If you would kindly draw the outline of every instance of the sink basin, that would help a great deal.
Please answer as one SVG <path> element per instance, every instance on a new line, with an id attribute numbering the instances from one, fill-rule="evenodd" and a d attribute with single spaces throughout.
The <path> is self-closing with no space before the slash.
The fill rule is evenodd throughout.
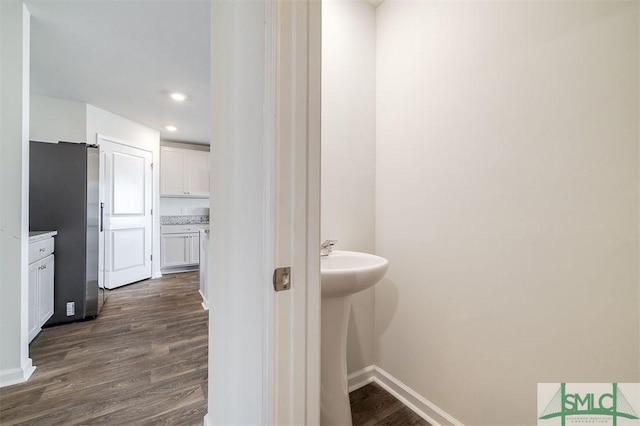
<path id="1" fill-rule="evenodd" d="M 388 260 L 382 257 L 371 254 L 351 251 L 342 251 L 336 250 L 329 255 L 321 258 L 321 297 L 342 297 L 362 291 L 376 284 L 386 273 L 388 266 Z"/>

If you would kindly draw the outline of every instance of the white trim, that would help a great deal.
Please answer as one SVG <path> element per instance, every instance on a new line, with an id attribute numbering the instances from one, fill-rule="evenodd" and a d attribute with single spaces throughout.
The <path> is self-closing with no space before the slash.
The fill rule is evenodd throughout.
<path id="1" fill-rule="evenodd" d="M 201 295 L 202 299 L 201 305 L 205 311 L 207 311 L 209 310 L 209 306 L 208 301 L 204 296 L 201 290 L 198 290 L 200 295 Z"/>
<path id="2" fill-rule="evenodd" d="M 203 426 L 212 426 L 213 424 L 213 422 L 209 420 L 210 416 L 210 415 L 208 412 L 203 419 Z"/>
<path id="3" fill-rule="evenodd" d="M 371 365 L 348 375 L 349 393 L 374 381 L 419 416 L 427 421 L 434 426 L 464 426 L 464 424 L 445 411 L 393 376 L 389 373 L 377 366 Z M 445 419 L 446 423 L 439 422 L 433 417 Z"/>
<path id="4" fill-rule="evenodd" d="M 271 205 L 275 226 L 273 238 L 275 267 L 288 266 L 292 268 L 291 289 L 275 294 L 275 315 L 273 372 L 275 391 L 273 424 L 303 425 L 314 426 L 320 423 L 320 278 L 319 274 L 320 186 L 320 63 L 321 16 L 320 1 L 308 0 L 289 2 L 270 0 L 267 17 L 269 22 L 275 21 L 276 33 L 267 37 L 267 51 L 277 55 L 269 70 L 275 72 L 275 104 L 268 103 L 267 115 L 275 114 L 275 172 L 267 177 L 274 186 L 276 198 Z"/>
<path id="5" fill-rule="evenodd" d="M 0 372 L 0 388 L 17 384 L 25 382 L 30 378 L 34 371 L 35 371 L 36 367 L 32 365 L 32 361 L 31 358 L 27 358 L 23 363 L 23 365 L 19 368 L 10 369 Z"/>
<path id="6" fill-rule="evenodd" d="M 320 252 L 321 173 L 321 76 L 322 2 L 318 0 L 309 0 L 306 12 L 307 21 L 305 26 L 307 50 L 307 79 L 306 83 L 307 109 L 307 208 L 306 238 L 307 248 L 307 278 L 306 339 L 306 425 L 311 426 L 320 425 L 321 373 L 321 308 L 320 273 Z"/>
<path id="7" fill-rule="evenodd" d="M 348 383 L 348 389 L 349 393 L 361 388 L 375 381 L 374 375 L 375 365 L 371 365 L 348 375 L 347 379 Z"/>
<path id="8" fill-rule="evenodd" d="M 265 1 L 264 19 L 265 23 L 263 117 L 264 121 L 263 134 L 263 208 L 264 213 L 263 234 L 263 260 L 264 276 L 268 278 L 275 268 L 275 254 L 276 215 L 277 167 L 276 104 L 277 52 L 276 47 L 278 24 L 276 17 L 277 5 L 276 1 Z M 263 336 L 262 357 L 264 376 L 262 384 L 263 388 L 263 401 L 262 424 L 275 424 L 279 389 L 277 384 L 274 352 L 278 343 L 275 331 L 279 320 L 274 315 L 276 311 L 275 304 L 275 295 L 269 287 L 263 298 L 264 320 L 265 327 Z"/>
<path id="9" fill-rule="evenodd" d="M 161 277 L 165 275 L 169 275 L 179 273 L 190 272 L 199 271 L 199 268 L 200 269 L 198 265 L 194 265 L 192 266 L 168 267 L 168 268 L 161 269 Z M 155 278 L 157 277 L 153 277 L 151 278 Z"/>

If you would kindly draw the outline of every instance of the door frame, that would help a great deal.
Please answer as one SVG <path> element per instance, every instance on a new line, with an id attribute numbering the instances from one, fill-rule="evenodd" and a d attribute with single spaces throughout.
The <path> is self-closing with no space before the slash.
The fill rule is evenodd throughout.
<path id="1" fill-rule="evenodd" d="M 100 133 L 96 133 L 96 146 L 101 147 L 101 141 L 143 151 L 150 154 L 151 158 L 151 175 L 150 179 L 151 203 L 151 224 L 150 228 L 151 236 L 150 248 L 151 258 L 151 274 L 150 279 L 156 278 L 154 275 L 154 262 L 160 262 L 160 259 L 153 259 L 155 240 L 157 238 L 154 224 L 155 222 L 154 217 L 157 213 L 154 204 L 155 193 L 154 190 L 154 175 L 156 172 L 153 163 L 154 155 L 153 151 L 133 145 L 127 141 L 110 137 Z M 106 240 L 104 232 L 99 232 L 99 272 L 103 272 L 102 282 L 105 290 L 111 290 L 111 287 L 107 287 L 106 282 Z M 99 182 L 99 203 L 105 202 L 106 193 L 105 189 L 106 179 L 105 170 L 100 170 L 99 174 L 100 178 L 105 178 L 105 180 Z M 103 166 L 102 161 L 102 150 L 99 150 L 100 166 Z M 104 164 L 106 167 L 106 158 Z"/>
<path id="2" fill-rule="evenodd" d="M 275 53 L 271 65 L 275 71 L 275 147 L 276 157 L 274 167 L 277 207 L 275 214 L 275 267 L 292 265 L 292 291 L 276 293 L 274 329 L 274 408 L 273 424 L 304 425 L 319 425 L 320 421 L 320 175 L 321 29 L 321 0 L 288 1 L 270 2 L 275 6 L 275 16 L 267 16 L 267 35 L 271 29 L 275 34 Z"/>
<path id="3" fill-rule="evenodd" d="M 211 2 L 212 133 L 211 138 L 211 243 L 208 255 L 211 272 L 208 276 L 209 312 L 209 352 L 208 411 L 203 424 L 319 425 L 320 419 L 320 119 L 321 0 L 256 0 L 249 2 Z M 292 286 L 290 290 L 275 293 L 272 282 L 274 267 L 292 266 Z"/>

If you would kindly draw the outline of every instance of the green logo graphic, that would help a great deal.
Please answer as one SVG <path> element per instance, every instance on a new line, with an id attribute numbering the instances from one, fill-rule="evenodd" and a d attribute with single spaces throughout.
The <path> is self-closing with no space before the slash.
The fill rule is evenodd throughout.
<path id="1" fill-rule="evenodd" d="M 591 393 L 566 393 L 566 383 L 561 383 L 560 387 L 546 407 L 540 415 L 539 419 L 543 420 L 560 417 L 562 426 L 565 426 L 566 418 L 570 416 L 608 416 L 612 418 L 613 426 L 617 426 L 617 418 L 623 418 L 635 420 L 639 419 L 628 400 L 619 389 L 617 383 L 612 383 L 612 389 L 611 393 L 603 393 L 599 394 Z"/>

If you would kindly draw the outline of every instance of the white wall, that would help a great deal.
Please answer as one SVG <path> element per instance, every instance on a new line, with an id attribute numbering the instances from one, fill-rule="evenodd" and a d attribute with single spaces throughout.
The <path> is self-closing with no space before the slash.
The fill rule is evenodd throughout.
<path id="1" fill-rule="evenodd" d="M 0 387 L 18 383 L 29 378 L 34 369 L 28 353 L 28 212 L 29 142 L 29 53 L 30 15 L 23 3 L 17 0 L 2 0 L 0 6 L 0 216 Z"/>
<path id="2" fill-rule="evenodd" d="M 272 403 L 269 390 L 263 388 L 264 377 L 270 373 L 262 356 L 266 337 L 263 325 L 265 318 L 263 292 L 270 289 L 264 285 L 265 265 L 264 243 L 258 236 L 267 234 L 264 207 L 264 132 L 265 6 L 261 1 L 213 2 L 211 6 L 211 51 L 216 53 L 211 55 L 212 117 L 211 150 L 212 154 L 211 195 L 216 201 L 217 209 L 210 222 L 215 236 L 211 240 L 209 260 L 211 264 L 209 338 L 210 345 L 208 371 L 209 376 L 208 413 L 205 418 L 205 425 L 242 424 L 263 424 Z"/>
<path id="3" fill-rule="evenodd" d="M 638 242 L 639 40 L 638 2 L 595 1 L 587 2 L 408 2 L 388 0 L 377 9 L 377 149 L 376 250 L 391 261 L 387 279 L 376 287 L 376 364 L 464 423 L 471 425 L 536 424 L 536 383 L 541 382 L 638 382 L 640 377 Z"/>
<path id="4" fill-rule="evenodd" d="M 336 249 L 374 252 L 375 163 L 375 9 L 368 3 L 361 1 L 329 0 L 323 2 L 322 79 L 322 232 L 322 240 L 338 239 Z M 352 372 L 373 364 L 373 338 L 374 290 L 370 289 L 354 296 L 349 326 L 347 352 L 348 371 Z"/>
<path id="5" fill-rule="evenodd" d="M 91 105 L 86 105 L 86 139 L 87 143 L 96 143 L 98 134 L 107 138 L 138 148 L 152 152 L 154 167 L 152 179 L 153 191 L 153 212 L 159 212 L 159 173 L 158 168 L 160 143 L 159 132 L 107 111 L 98 108 Z M 159 260 L 153 262 L 152 277 L 161 277 L 160 266 L 160 214 L 153 214 L 153 258 Z"/>
<path id="6" fill-rule="evenodd" d="M 160 215 L 209 215 L 210 198 L 190 198 L 168 197 L 160 197 Z M 210 151 L 210 147 L 207 145 L 186 143 L 161 140 L 159 145 L 187 149 L 205 151 Z M 163 167 L 160 162 L 160 169 Z"/>
<path id="7" fill-rule="evenodd" d="M 73 142 L 86 142 L 86 114 L 87 108 L 85 103 L 76 102 L 62 99 L 39 95 L 31 94 L 30 113 L 30 140 L 44 142 L 56 142 L 60 141 Z"/>

